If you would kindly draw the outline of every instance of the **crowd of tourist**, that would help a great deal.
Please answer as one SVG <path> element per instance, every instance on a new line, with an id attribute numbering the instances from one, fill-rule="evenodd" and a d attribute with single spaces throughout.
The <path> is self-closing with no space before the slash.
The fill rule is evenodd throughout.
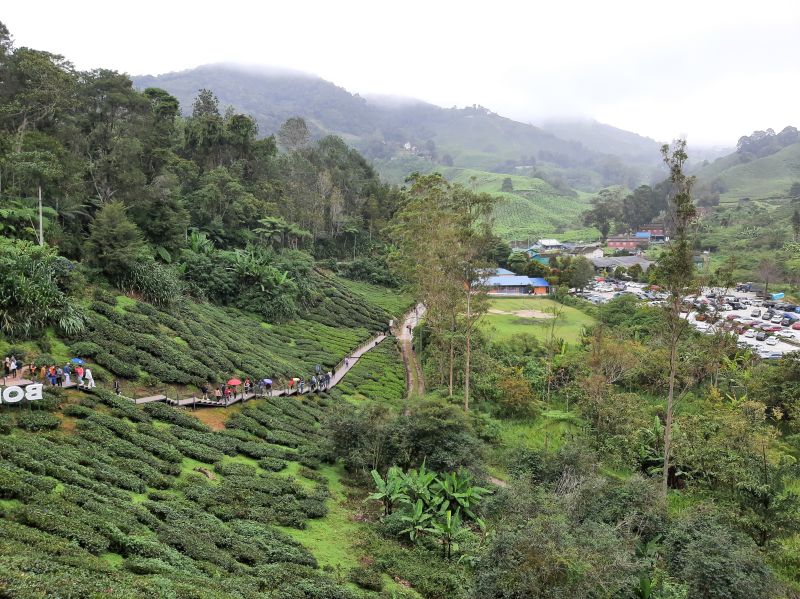
<path id="1" fill-rule="evenodd" d="M 33 381 L 40 381 L 56 387 L 72 386 L 73 381 L 78 388 L 89 389 L 97 387 L 90 367 L 84 365 L 83 360 L 76 358 L 62 366 L 55 364 L 44 364 L 38 367 L 33 363 L 26 365 L 11 354 L 3 360 L 5 378 L 18 379 L 27 374 Z M 227 406 L 237 398 L 237 393 L 243 398 L 254 395 L 264 396 L 273 394 L 273 379 L 265 378 L 254 381 L 248 377 L 243 382 L 236 379 L 214 386 L 203 384 L 199 387 L 203 400 L 214 401 Z M 288 379 L 287 388 L 290 393 L 322 392 L 331 387 L 336 371 L 335 367 L 330 371 L 323 373 L 320 366 L 316 366 L 316 373 L 306 380 L 302 377 L 293 377 Z M 114 392 L 119 396 L 122 392 L 120 382 L 116 378 L 113 382 Z M 350 367 L 350 357 L 344 359 L 345 370 Z"/>

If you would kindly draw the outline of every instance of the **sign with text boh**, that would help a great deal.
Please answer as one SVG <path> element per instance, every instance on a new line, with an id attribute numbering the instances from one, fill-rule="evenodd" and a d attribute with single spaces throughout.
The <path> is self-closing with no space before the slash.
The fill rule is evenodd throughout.
<path id="1" fill-rule="evenodd" d="M 25 387 L 17 386 L 8 386 L 0 389 L 0 398 L 2 402 L 12 404 L 20 402 L 23 398 L 28 401 L 42 400 L 43 388 L 43 384 L 30 384 Z"/>

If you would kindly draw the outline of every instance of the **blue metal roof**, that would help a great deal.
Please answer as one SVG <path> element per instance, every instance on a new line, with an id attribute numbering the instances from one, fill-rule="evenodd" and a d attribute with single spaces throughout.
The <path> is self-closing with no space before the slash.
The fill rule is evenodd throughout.
<path id="1" fill-rule="evenodd" d="M 640 231 L 635 233 L 635 237 L 638 238 L 644 238 L 648 239 L 651 237 L 651 233 L 648 231 Z"/>
<path id="2" fill-rule="evenodd" d="M 525 276 L 514 275 L 512 276 L 491 276 L 486 278 L 483 282 L 484 285 L 491 286 L 531 286 L 530 278 Z"/>
<path id="3" fill-rule="evenodd" d="M 491 276 L 486 278 L 482 283 L 487 286 L 494 287 L 512 286 L 515 287 L 527 286 L 542 287 L 549 287 L 547 281 L 542 278 L 532 278 L 524 276 L 515 275 L 511 276 L 505 275 L 503 276 Z"/>
<path id="4" fill-rule="evenodd" d="M 495 271 L 495 275 L 499 275 L 498 276 L 502 275 L 507 276 L 516 274 L 507 269 L 503 268 L 497 268 Z"/>

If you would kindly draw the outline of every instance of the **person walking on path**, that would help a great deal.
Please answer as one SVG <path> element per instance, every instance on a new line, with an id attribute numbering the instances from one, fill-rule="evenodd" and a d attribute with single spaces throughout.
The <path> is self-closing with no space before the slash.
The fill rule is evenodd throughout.
<path id="1" fill-rule="evenodd" d="M 204 400 L 208 400 L 208 387 L 206 383 L 204 383 L 200 386 L 200 390 L 201 392 L 203 397 L 201 398 Z"/>
<path id="2" fill-rule="evenodd" d="M 113 384 L 113 388 L 116 395 L 121 395 L 121 387 L 118 379 L 114 379 Z"/>
<path id="3" fill-rule="evenodd" d="M 84 385 L 84 376 L 85 370 L 82 365 L 78 365 L 75 370 L 75 371 L 77 378 L 77 383 L 79 387 L 83 387 Z"/>
<path id="4" fill-rule="evenodd" d="M 215 400 L 219 403 L 223 402 L 222 401 L 222 393 L 221 388 L 217 387 L 214 392 Z"/>
<path id="5" fill-rule="evenodd" d="M 56 378 L 57 386 L 62 387 L 63 385 L 63 371 L 61 367 L 58 367 L 56 371 Z"/>
<path id="6" fill-rule="evenodd" d="M 91 369 L 87 367 L 85 370 L 84 374 L 86 381 L 86 386 L 88 389 L 92 389 L 96 386 Z M 119 391 L 117 394 L 120 395 Z"/>
<path id="7" fill-rule="evenodd" d="M 71 383 L 71 372 L 68 364 L 63 367 L 64 382 L 67 386 Z"/>
<path id="8" fill-rule="evenodd" d="M 10 367 L 12 374 L 12 378 L 18 378 L 19 363 L 18 363 L 17 359 L 13 356 L 11 356 L 10 363 Z"/>

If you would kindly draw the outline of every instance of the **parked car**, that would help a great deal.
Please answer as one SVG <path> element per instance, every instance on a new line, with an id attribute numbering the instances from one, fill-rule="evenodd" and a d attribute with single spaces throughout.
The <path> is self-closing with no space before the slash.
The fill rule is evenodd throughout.
<path id="1" fill-rule="evenodd" d="M 782 314 L 778 314 L 773 317 L 770 321 L 775 324 L 781 324 L 784 318 Z"/>
<path id="2" fill-rule="evenodd" d="M 790 326 L 794 330 L 800 330 L 800 322 L 796 322 Z"/>
<path id="3" fill-rule="evenodd" d="M 774 325 L 766 328 L 764 330 L 768 332 L 777 332 L 782 330 L 782 327 Z"/>
<path id="4" fill-rule="evenodd" d="M 755 339 L 758 341 L 763 341 L 765 340 L 767 336 L 766 332 L 762 331 L 758 331 L 756 334 Z"/>
<path id="5" fill-rule="evenodd" d="M 795 336 L 792 332 L 787 330 L 788 331 L 781 331 L 776 333 L 776 336 L 780 338 L 785 339 L 794 340 Z"/>
<path id="6" fill-rule="evenodd" d="M 748 330 L 744 332 L 744 337 L 747 338 L 753 338 L 756 336 L 756 332 L 752 329 L 748 329 Z"/>
<path id="7" fill-rule="evenodd" d="M 794 321 L 795 320 L 787 317 L 784 317 L 781 321 L 781 325 L 785 327 L 788 326 L 792 325 Z"/>
<path id="8" fill-rule="evenodd" d="M 750 316 L 756 318 L 761 316 L 761 310 L 758 308 L 754 308 L 751 312 Z"/>
<path id="9" fill-rule="evenodd" d="M 775 337 L 770 337 L 766 339 L 766 344 L 772 346 L 777 345 L 778 341 L 779 340 Z"/>
<path id="10" fill-rule="evenodd" d="M 764 312 L 763 311 L 761 318 L 768 321 L 772 319 L 774 317 L 774 313 L 772 310 L 768 310 Z"/>

